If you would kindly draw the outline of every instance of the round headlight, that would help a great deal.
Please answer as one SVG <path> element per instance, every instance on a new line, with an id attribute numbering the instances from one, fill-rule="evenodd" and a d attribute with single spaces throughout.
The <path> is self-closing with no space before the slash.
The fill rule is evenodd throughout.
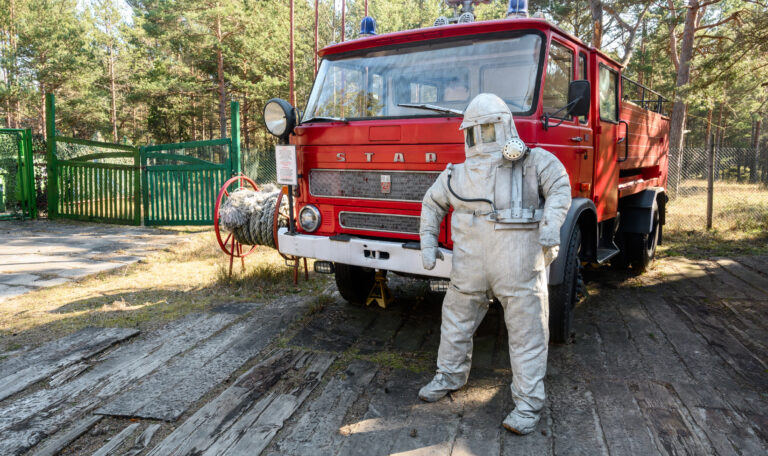
<path id="1" fill-rule="evenodd" d="M 313 232 L 319 228 L 321 221 L 321 215 L 319 211 L 315 206 L 311 205 L 307 205 L 300 210 L 299 217 L 299 223 L 302 229 L 308 232 Z"/>
<path id="2" fill-rule="evenodd" d="M 286 101 L 281 99 L 275 98 L 267 102 L 264 109 L 264 119 L 266 127 L 271 134 L 280 138 L 286 138 L 293 130 L 296 124 L 295 109 Z"/>

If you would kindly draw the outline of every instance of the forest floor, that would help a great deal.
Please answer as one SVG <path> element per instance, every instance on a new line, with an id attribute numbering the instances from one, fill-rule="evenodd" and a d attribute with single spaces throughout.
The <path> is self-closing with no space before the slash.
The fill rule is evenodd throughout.
<path id="1" fill-rule="evenodd" d="M 271 455 L 422 454 L 766 454 L 768 442 L 768 255 L 742 255 L 744 245 L 715 256 L 683 256 L 668 244 L 649 272 L 636 278 L 604 267 L 587 269 L 589 297 L 576 308 L 574 344 L 551 345 L 546 383 L 548 399 L 538 431 L 525 437 L 514 436 L 499 425 L 513 407 L 509 387 L 511 379 L 501 307 L 493 305 L 475 337 L 472 375 L 467 386 L 433 405 L 418 401 L 416 391 L 433 376 L 440 326 L 440 297 L 429 293 L 425 282 L 389 275 L 396 301 L 386 309 L 351 306 L 342 301 L 331 278 L 313 273 L 293 286 L 291 272 L 272 250 L 260 249 L 247 259 L 244 273 L 236 263 L 233 277 L 209 230 L 178 231 L 169 247 L 127 267 L 29 293 L 0 304 L 0 410 L 0 454 L 267 454 Z"/>

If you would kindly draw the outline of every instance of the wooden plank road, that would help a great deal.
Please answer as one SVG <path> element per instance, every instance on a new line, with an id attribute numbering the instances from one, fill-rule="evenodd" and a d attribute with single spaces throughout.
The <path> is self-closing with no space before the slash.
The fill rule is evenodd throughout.
<path id="1" fill-rule="evenodd" d="M 138 330 L 127 328 L 97 328 L 89 327 L 44 345 L 29 352 L 11 359 L 0 364 L 0 401 L 28 387 L 33 384 L 73 365 L 89 358 L 105 350 L 111 346 L 139 334 Z"/>
<path id="2" fill-rule="evenodd" d="M 432 405 L 418 400 L 416 391 L 432 378 L 439 335 L 440 301 L 424 297 L 424 287 L 411 279 L 391 278 L 397 300 L 387 309 L 353 307 L 339 301 L 326 306 L 275 344 L 276 337 L 309 307 L 306 302 L 286 302 L 257 306 L 238 305 L 181 319 L 152 334 L 124 342 L 97 360 L 93 355 L 58 364 L 72 349 L 60 349 L 57 355 L 31 354 L 44 366 L 58 366 L 42 378 L 49 386 L 36 390 L 26 385 L 0 403 L 0 454 L 21 454 L 28 450 L 52 454 L 63 448 L 90 448 L 100 454 L 201 455 L 551 455 L 763 455 L 768 453 L 768 256 L 699 260 L 670 258 L 658 261 L 650 272 L 637 279 L 601 268 L 589 286 L 593 295 L 575 310 L 576 339 L 572 345 L 551 345 L 546 385 L 548 397 L 537 431 L 527 436 L 515 436 L 500 425 L 512 408 L 506 331 L 500 306 L 492 305 L 475 338 L 472 372 L 467 386 Z M 100 419 L 118 420 L 106 437 L 92 437 L 88 431 Z"/>

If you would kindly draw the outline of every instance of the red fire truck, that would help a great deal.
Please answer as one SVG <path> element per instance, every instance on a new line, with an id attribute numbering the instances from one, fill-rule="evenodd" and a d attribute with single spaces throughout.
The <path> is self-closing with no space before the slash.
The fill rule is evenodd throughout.
<path id="1" fill-rule="evenodd" d="M 334 273 L 340 294 L 350 302 L 363 302 L 374 284 L 376 270 L 446 282 L 451 269 L 451 224 L 445 219 L 440 237 L 445 258 L 432 270 L 423 269 L 419 248 L 419 220 L 422 196 L 447 164 L 464 161 L 464 139 L 459 127 L 462 113 L 469 101 L 479 93 L 494 93 L 506 101 L 513 113 L 520 137 L 531 147 L 541 147 L 558 156 L 570 175 L 573 202 L 561 232 L 560 256 L 549 268 L 551 339 L 563 343 L 571 337 L 572 315 L 580 291 L 582 263 L 611 263 L 640 273 L 652 262 L 665 220 L 669 119 L 663 113 L 664 97 L 622 76 L 621 64 L 543 19 L 517 18 L 445 25 L 362 38 L 328 46 L 320 52 L 322 60 L 307 106 L 301 115 L 284 100 L 273 99 L 265 108 L 265 121 L 270 132 L 296 147 L 298 184 L 290 190 L 295 204 L 295 221 L 278 235 L 281 253 L 317 259 L 316 271 Z M 590 103 L 576 103 L 579 85 Z"/>

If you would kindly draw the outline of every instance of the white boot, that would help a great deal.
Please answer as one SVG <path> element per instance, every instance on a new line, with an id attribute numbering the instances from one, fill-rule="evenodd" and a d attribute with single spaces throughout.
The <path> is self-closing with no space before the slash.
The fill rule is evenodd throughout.
<path id="1" fill-rule="evenodd" d="M 506 418 L 503 422 L 503 426 L 510 431 L 520 435 L 525 435 L 534 431 L 540 419 L 540 414 L 533 414 L 523 415 L 516 410 L 513 410 Z"/>
<path id="2" fill-rule="evenodd" d="M 428 402 L 434 402 L 445 396 L 450 392 L 457 390 L 464 385 L 458 385 L 450 380 L 444 373 L 437 373 L 431 382 L 420 389 L 418 395 L 421 400 Z"/>

